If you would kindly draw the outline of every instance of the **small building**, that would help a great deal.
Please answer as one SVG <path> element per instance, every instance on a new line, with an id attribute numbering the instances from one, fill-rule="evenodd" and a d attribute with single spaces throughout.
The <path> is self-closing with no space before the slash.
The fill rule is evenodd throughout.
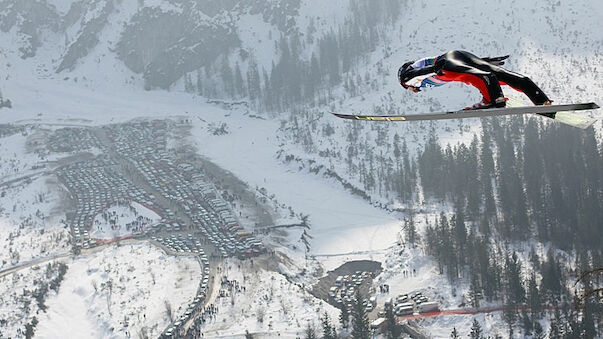
<path id="1" fill-rule="evenodd" d="M 375 331 L 378 333 L 385 333 L 386 329 L 386 318 L 378 318 L 370 324 L 370 329 Z"/>

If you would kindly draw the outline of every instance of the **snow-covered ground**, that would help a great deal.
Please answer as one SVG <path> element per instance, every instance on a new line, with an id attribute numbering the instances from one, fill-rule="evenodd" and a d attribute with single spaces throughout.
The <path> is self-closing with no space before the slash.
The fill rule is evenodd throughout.
<path id="1" fill-rule="evenodd" d="M 126 243 L 119 246 L 111 246 L 99 252 L 78 257 L 67 262 L 69 268 L 57 295 L 50 297 L 47 302 L 48 310 L 38 316 L 39 323 L 36 332 L 36 337 L 43 338 L 71 337 L 76 338 L 122 338 L 127 336 L 136 337 L 144 331 L 151 337 L 157 337 L 170 322 L 166 312 L 166 303 L 170 304 L 176 318 L 183 313 L 189 303 L 195 296 L 201 273 L 200 265 L 194 258 L 181 256 L 175 257 L 167 255 L 161 250 L 147 243 Z"/>
<path id="2" fill-rule="evenodd" d="M 0 337 L 5 338 L 19 338 L 24 337 L 25 329 L 25 325 L 32 322 L 34 317 L 38 319 L 44 305 L 44 299 L 39 301 L 36 295 L 42 284 L 48 285 L 49 281 L 55 277 L 57 273 L 56 266 L 48 266 L 52 264 L 47 264 L 24 269 L 11 275 L 0 277 L 0 319 L 2 319 L 3 324 L 0 330 Z M 54 291 L 49 291 L 49 294 L 54 294 Z"/>
<path id="3" fill-rule="evenodd" d="M 208 132 L 205 123 L 195 122 L 192 140 L 198 145 L 199 153 L 220 166 L 228 169 L 252 187 L 265 188 L 268 196 L 274 194 L 279 202 L 293 206 L 297 213 L 308 215 L 311 228 L 308 232 L 312 235 L 312 254 L 338 254 L 356 252 L 368 252 L 385 248 L 392 244 L 391 232 L 396 230 L 400 222 L 396 217 L 370 205 L 360 198 L 351 195 L 335 182 L 330 182 L 301 170 L 285 165 L 276 156 L 282 142 L 278 137 L 278 122 L 250 118 L 234 112 L 228 116 L 210 115 L 200 111 L 197 115 L 207 121 L 219 121 L 228 124 L 229 134 L 218 136 Z"/>
<path id="4" fill-rule="evenodd" d="M 157 223 L 161 218 L 157 213 L 138 203 L 133 201 L 128 201 L 115 204 L 97 214 L 93 222 L 91 237 L 95 239 L 106 240 L 123 237 L 131 234 L 135 231 L 139 231 L 147 228 Z"/>
<path id="5" fill-rule="evenodd" d="M 303 336 L 304 331 L 309 323 L 318 328 L 320 324 L 320 319 L 326 312 L 334 323 L 338 319 L 339 311 L 334 307 L 321 300 L 316 299 L 300 286 L 287 281 L 283 275 L 252 266 L 249 261 L 227 260 L 222 266 L 221 277 L 235 283 L 240 287 L 232 294 L 228 285 L 222 285 L 223 296 L 214 304 L 218 307 L 218 314 L 203 327 L 202 331 L 205 337 L 243 337 L 246 331 L 253 333 L 268 333 L 272 336 L 287 338 Z M 262 321 L 257 320 L 263 314 Z"/>
<path id="6" fill-rule="evenodd" d="M 61 199 L 56 189 L 56 185 L 48 185 L 48 176 L 41 176 L 28 181 L 21 182 L 20 184 L 0 189 L 0 268 L 6 268 L 40 257 L 44 257 L 69 251 L 69 234 L 65 224 L 61 222 L 65 214 L 57 209 Z"/>

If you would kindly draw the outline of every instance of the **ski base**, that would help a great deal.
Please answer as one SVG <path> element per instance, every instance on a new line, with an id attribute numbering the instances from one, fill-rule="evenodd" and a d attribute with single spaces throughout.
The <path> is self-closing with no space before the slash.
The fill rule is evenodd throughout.
<path id="1" fill-rule="evenodd" d="M 504 108 L 497 108 L 455 111 L 435 113 L 400 115 L 367 115 L 345 114 L 330 112 L 340 118 L 346 119 L 370 121 L 387 121 L 391 122 L 408 121 L 441 120 L 480 117 L 525 114 L 534 114 L 557 113 L 553 119 L 559 122 L 580 128 L 588 128 L 597 120 L 592 118 L 568 112 L 569 111 L 589 110 L 598 109 L 599 107 L 595 102 L 586 103 L 540 106 L 528 106 Z"/>
<path id="2" fill-rule="evenodd" d="M 587 116 L 574 113 L 570 112 L 558 112 L 553 119 L 554 120 L 561 123 L 582 129 L 586 129 L 593 125 L 596 121 L 598 120 Z"/>

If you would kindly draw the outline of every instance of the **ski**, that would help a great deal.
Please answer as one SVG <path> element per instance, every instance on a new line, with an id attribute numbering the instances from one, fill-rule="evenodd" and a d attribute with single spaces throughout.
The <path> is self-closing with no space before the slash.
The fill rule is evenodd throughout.
<path id="1" fill-rule="evenodd" d="M 413 121 L 436 120 L 497 116 L 524 114 L 536 114 L 557 113 L 552 119 L 560 122 L 566 124 L 581 128 L 586 128 L 592 125 L 596 120 L 589 117 L 565 112 L 569 111 L 590 110 L 600 108 L 595 102 L 588 103 L 570 104 L 541 106 L 528 106 L 504 108 L 497 108 L 453 111 L 445 112 L 421 114 L 397 115 L 367 115 L 345 114 L 333 112 L 330 113 L 340 118 L 346 119 L 370 121 L 387 121 L 391 122 L 406 121 Z"/>
<path id="2" fill-rule="evenodd" d="M 582 129 L 586 129 L 594 124 L 598 120 L 587 116 L 570 112 L 558 112 L 553 119 L 554 120 L 561 123 Z"/>

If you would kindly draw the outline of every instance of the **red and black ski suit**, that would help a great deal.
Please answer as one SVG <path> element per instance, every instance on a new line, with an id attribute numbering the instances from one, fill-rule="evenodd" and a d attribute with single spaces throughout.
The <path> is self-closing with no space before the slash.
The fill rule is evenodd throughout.
<path id="1" fill-rule="evenodd" d="M 542 105 L 550 100 L 541 89 L 529 78 L 523 75 L 509 71 L 501 67 L 506 57 L 492 58 L 480 58 L 466 51 L 453 50 L 434 58 L 427 58 L 407 63 L 401 67 L 398 74 L 401 85 L 406 88 L 411 87 L 418 89 L 422 87 L 432 87 L 442 85 L 450 81 L 459 81 L 476 87 L 481 93 L 486 101 L 491 103 L 504 101 L 501 85 L 508 85 L 517 90 L 526 94 L 535 105 Z"/>

